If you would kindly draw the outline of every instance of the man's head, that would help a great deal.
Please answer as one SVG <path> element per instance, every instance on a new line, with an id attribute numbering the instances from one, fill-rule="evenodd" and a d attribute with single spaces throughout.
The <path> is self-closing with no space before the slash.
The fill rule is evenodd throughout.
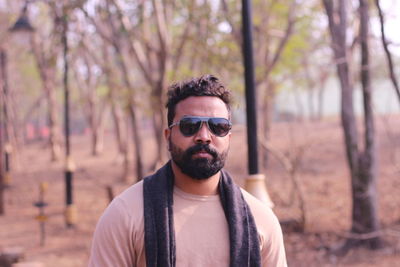
<path id="1" fill-rule="evenodd" d="M 211 75 L 206 75 L 198 78 L 194 78 L 190 80 L 172 85 L 169 90 L 168 95 L 168 101 L 166 105 L 168 109 L 168 127 L 165 131 L 165 135 L 167 139 L 173 162 L 179 167 L 184 174 L 196 179 L 206 179 L 217 173 L 224 165 L 229 146 L 230 138 L 230 92 L 219 82 L 217 78 Z"/>
<path id="2" fill-rule="evenodd" d="M 230 117 L 230 110 L 231 94 L 229 90 L 224 87 L 224 85 L 219 82 L 218 78 L 212 75 L 205 75 L 197 78 L 193 78 L 189 80 L 174 84 L 170 87 L 167 94 L 168 98 L 166 106 L 168 111 L 167 117 L 168 121 L 168 126 L 171 125 L 175 116 L 176 109 L 176 105 L 181 101 L 191 96 L 212 96 L 220 98 L 226 105 L 229 113 L 229 119 Z"/>

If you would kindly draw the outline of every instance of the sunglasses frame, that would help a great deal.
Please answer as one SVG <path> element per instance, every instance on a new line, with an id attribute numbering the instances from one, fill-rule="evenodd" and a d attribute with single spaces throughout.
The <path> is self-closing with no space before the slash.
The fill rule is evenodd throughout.
<path id="1" fill-rule="evenodd" d="M 185 119 L 192 118 L 201 120 L 200 121 L 200 126 L 193 134 L 189 135 L 184 134 L 179 126 L 179 129 L 181 133 L 181 134 L 187 137 L 189 137 L 195 135 L 202 127 L 204 122 L 205 123 L 206 123 L 208 130 L 214 135 L 219 137 L 223 137 L 227 135 L 230 131 L 232 127 L 232 122 L 228 119 L 220 117 L 212 117 L 192 116 L 185 116 L 180 119 L 180 120 L 176 122 L 167 127 L 170 129 L 174 126 L 179 125 L 180 125 L 181 121 Z M 229 130 L 223 135 L 218 135 L 210 128 L 209 121 L 211 119 L 222 119 L 227 121 L 229 126 Z"/>

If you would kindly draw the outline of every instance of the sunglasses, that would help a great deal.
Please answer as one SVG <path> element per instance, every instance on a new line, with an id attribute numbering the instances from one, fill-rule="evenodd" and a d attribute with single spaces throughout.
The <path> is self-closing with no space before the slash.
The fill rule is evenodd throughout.
<path id="1" fill-rule="evenodd" d="M 179 125 L 180 132 L 185 136 L 188 137 L 195 135 L 201 128 L 204 122 L 206 123 L 209 130 L 216 136 L 223 137 L 228 134 L 232 127 L 232 123 L 228 119 L 215 117 L 210 117 L 188 116 L 184 116 L 180 121 L 173 123 L 168 127 L 171 128 L 176 125 Z"/>

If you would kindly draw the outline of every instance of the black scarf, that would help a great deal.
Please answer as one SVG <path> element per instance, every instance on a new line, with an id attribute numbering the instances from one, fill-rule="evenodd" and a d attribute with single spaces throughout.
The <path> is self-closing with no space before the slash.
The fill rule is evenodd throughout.
<path id="1" fill-rule="evenodd" d="M 147 267 L 175 267 L 176 263 L 175 242 L 175 236 L 173 218 L 173 195 L 174 177 L 170 161 L 154 174 L 145 178 L 143 182 L 145 242 L 146 261 Z M 234 184 L 228 173 L 222 170 L 218 188 L 220 199 L 229 225 L 230 247 L 230 267 L 256 267 L 261 266 L 258 235 L 255 223 L 249 207 L 243 197 L 239 187 Z"/>

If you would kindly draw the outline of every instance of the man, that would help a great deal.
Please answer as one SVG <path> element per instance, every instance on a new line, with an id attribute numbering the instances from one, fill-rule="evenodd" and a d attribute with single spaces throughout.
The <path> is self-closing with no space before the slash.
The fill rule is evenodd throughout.
<path id="1" fill-rule="evenodd" d="M 172 159 L 154 174 L 129 188 L 113 200 L 102 216 L 95 230 L 89 266 L 93 267 L 164 266 L 191 266 L 195 267 L 236 266 L 240 267 L 251 266 L 287 266 L 281 229 L 277 219 L 271 209 L 234 184 L 228 173 L 222 169 L 228 152 L 231 135 L 230 92 L 213 76 L 208 75 L 173 85 L 168 92 L 168 127 L 164 133 Z"/>

